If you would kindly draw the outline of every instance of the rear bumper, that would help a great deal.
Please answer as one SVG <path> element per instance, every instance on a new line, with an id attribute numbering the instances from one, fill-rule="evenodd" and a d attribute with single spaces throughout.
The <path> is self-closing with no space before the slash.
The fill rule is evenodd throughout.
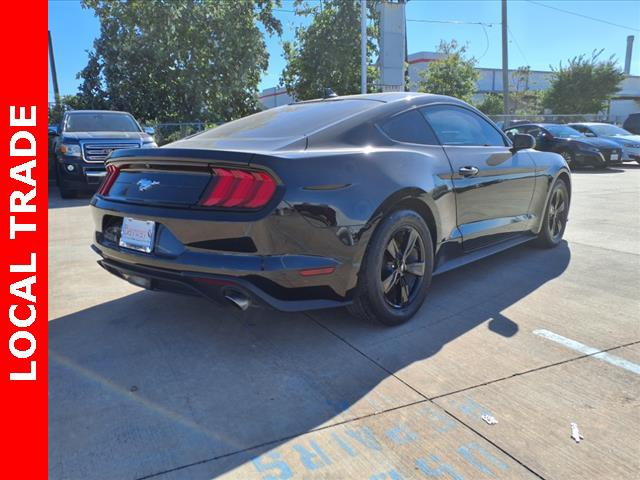
<path id="1" fill-rule="evenodd" d="M 288 211 L 284 203 L 274 211 L 266 214 L 230 215 L 193 209 L 164 208 L 107 201 L 98 195 L 92 199 L 92 212 L 95 224 L 94 251 L 101 256 L 100 264 L 112 274 L 130 281 L 132 275 L 153 281 L 137 283 L 147 288 L 199 294 L 216 301 L 226 303 L 224 291 L 233 287 L 251 297 L 253 303 L 264 304 L 283 311 L 295 311 L 342 306 L 349 304 L 355 287 L 360 263 L 366 243 L 345 234 L 344 229 L 316 228 L 294 211 Z M 153 253 L 145 253 L 121 247 L 119 243 L 122 221 L 125 216 L 156 223 Z"/>
<path id="2" fill-rule="evenodd" d="M 152 290 L 164 291 L 176 293 L 202 296 L 220 305 L 231 305 L 226 296 L 239 293 L 250 300 L 252 306 L 264 306 L 287 312 L 339 307 L 349 305 L 351 301 L 323 299 L 318 298 L 286 299 L 279 298 L 267 292 L 280 290 L 277 284 L 263 277 L 260 281 L 250 276 L 244 277 L 239 277 L 187 271 L 183 272 L 140 265 L 123 263 L 109 258 L 99 247 L 93 244 L 92 249 L 103 258 L 97 263 L 110 273 L 134 284 Z M 140 281 L 146 281 L 146 285 Z"/>

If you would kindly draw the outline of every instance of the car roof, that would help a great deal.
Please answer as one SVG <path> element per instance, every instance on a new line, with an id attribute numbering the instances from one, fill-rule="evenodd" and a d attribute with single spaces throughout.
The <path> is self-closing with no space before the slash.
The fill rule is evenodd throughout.
<path id="1" fill-rule="evenodd" d="M 363 100 L 374 101 L 382 103 L 388 103 L 404 101 L 414 101 L 421 104 L 440 102 L 444 101 L 449 102 L 464 104 L 461 100 L 448 96 L 417 92 L 384 92 L 380 93 L 361 94 L 338 96 L 326 98 L 322 98 L 296 102 L 291 104 L 300 104 L 322 102 L 329 102 L 349 100 Z"/>
<path id="2" fill-rule="evenodd" d="M 612 124 L 604 122 L 571 122 L 566 125 L 582 125 L 586 126 L 595 125 L 612 125 Z"/>
<path id="3" fill-rule="evenodd" d="M 514 128 L 528 126 L 536 126 L 545 128 L 551 126 L 568 126 L 568 124 L 550 123 L 544 123 L 532 122 L 530 123 L 514 125 L 513 127 L 508 127 L 508 129 L 510 128 Z"/>
<path id="4" fill-rule="evenodd" d="M 88 114 L 122 114 L 131 115 L 130 113 L 125 111 L 107 110 L 70 110 L 65 112 L 65 114 L 75 114 L 79 113 Z"/>

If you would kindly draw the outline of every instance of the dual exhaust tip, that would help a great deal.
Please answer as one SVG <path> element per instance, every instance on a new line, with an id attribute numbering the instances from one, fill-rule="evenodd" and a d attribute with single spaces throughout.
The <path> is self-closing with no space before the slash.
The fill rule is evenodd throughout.
<path id="1" fill-rule="evenodd" d="M 243 293 L 236 290 L 229 289 L 224 292 L 224 298 L 228 300 L 231 304 L 243 311 L 247 310 L 251 304 L 251 302 L 247 295 Z"/>

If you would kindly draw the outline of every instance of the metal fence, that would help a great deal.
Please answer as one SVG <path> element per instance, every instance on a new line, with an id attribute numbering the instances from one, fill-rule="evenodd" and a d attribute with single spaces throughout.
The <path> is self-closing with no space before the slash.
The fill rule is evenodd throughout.
<path id="1" fill-rule="evenodd" d="M 620 125 L 624 122 L 627 116 L 614 116 L 603 113 L 598 114 L 543 114 L 521 115 L 489 115 L 490 118 L 499 125 L 506 125 L 512 122 L 526 120 L 524 121 L 543 123 L 556 123 L 563 124 L 577 122 L 602 122 Z"/>
<path id="2" fill-rule="evenodd" d="M 155 128 L 155 138 L 158 145 L 163 145 L 186 137 L 202 131 L 211 126 L 206 124 L 203 122 L 175 122 L 173 123 L 161 123 L 154 125 L 147 125 Z"/>

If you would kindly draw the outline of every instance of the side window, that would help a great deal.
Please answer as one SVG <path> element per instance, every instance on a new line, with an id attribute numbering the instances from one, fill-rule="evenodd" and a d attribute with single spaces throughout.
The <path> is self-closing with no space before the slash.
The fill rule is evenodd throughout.
<path id="1" fill-rule="evenodd" d="M 412 110 L 392 117 L 381 124 L 382 130 L 392 139 L 401 142 L 430 145 L 438 145 L 437 139 L 432 131 L 425 121 L 422 115 L 417 110 Z"/>
<path id="2" fill-rule="evenodd" d="M 544 132 L 540 127 L 530 127 L 527 133 L 535 137 L 537 143 L 539 142 Z"/>
<path id="3" fill-rule="evenodd" d="M 441 105 L 423 108 L 421 111 L 435 132 L 442 145 L 463 146 L 505 146 L 505 140 L 498 130 L 483 118 L 471 111 L 461 107 L 449 105 Z"/>
<path id="4" fill-rule="evenodd" d="M 520 133 L 524 133 L 524 129 L 512 128 L 505 131 L 506 135 L 511 139 L 513 139 L 513 136 Z"/>

